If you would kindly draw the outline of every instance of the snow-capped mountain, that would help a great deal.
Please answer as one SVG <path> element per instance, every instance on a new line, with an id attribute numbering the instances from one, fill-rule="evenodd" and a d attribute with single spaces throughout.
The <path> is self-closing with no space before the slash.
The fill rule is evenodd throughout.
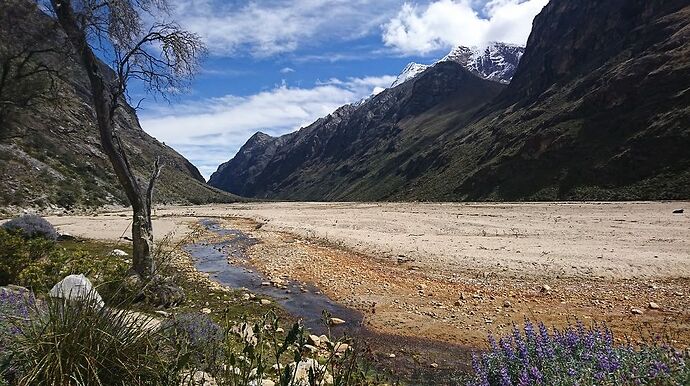
<path id="1" fill-rule="evenodd" d="M 520 60 L 524 52 L 524 47 L 510 44 L 494 42 L 489 44 L 486 48 L 480 49 L 475 47 L 471 48 L 463 46 L 455 47 L 450 53 L 440 60 L 430 65 L 419 64 L 414 62 L 409 63 L 391 86 L 394 87 L 416 77 L 430 67 L 440 62 L 451 61 L 458 63 L 476 75 L 482 78 L 506 84 L 510 82 L 516 70 Z"/>
<path id="2" fill-rule="evenodd" d="M 472 72 L 481 77 L 490 80 L 506 84 L 510 82 L 516 70 L 520 60 L 524 52 L 524 47 L 510 44 L 493 42 L 482 50 L 475 47 L 471 48 L 461 46 L 454 49 L 440 61 L 453 61 L 459 63 Z"/>
<path id="3" fill-rule="evenodd" d="M 418 64 L 420 63 L 410 62 L 398 76 L 394 82 L 392 83 L 390 87 L 394 87 L 407 81 L 408 80 L 413 78 L 420 74 L 432 65 Z"/>

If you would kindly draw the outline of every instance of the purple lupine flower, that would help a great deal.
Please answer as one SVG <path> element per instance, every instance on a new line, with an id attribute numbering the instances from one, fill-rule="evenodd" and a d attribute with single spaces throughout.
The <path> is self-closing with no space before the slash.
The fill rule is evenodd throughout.
<path id="1" fill-rule="evenodd" d="M 533 325 L 529 319 L 525 319 L 524 328 L 526 339 L 530 342 L 536 342 L 536 336 Z"/>
<path id="2" fill-rule="evenodd" d="M 536 381 L 537 384 L 541 384 L 543 381 L 543 376 L 541 372 L 536 366 L 532 366 L 530 370 L 530 375 L 532 379 Z"/>
<path id="3" fill-rule="evenodd" d="M 501 367 L 500 372 L 500 376 L 501 386 L 513 386 L 512 380 L 511 380 L 508 369 L 504 363 Z"/>
<path id="4" fill-rule="evenodd" d="M 523 369 L 520 374 L 518 381 L 518 385 L 521 386 L 528 386 L 531 384 L 529 375 L 525 369 Z"/>
<path id="5" fill-rule="evenodd" d="M 499 340 L 499 344 L 500 344 L 504 354 L 508 359 L 509 360 L 513 361 L 516 357 L 509 339 L 504 337 Z"/>

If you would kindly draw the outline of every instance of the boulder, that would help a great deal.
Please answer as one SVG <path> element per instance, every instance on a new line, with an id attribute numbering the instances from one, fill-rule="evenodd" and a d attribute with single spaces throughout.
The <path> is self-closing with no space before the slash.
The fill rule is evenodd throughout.
<path id="1" fill-rule="evenodd" d="M 77 275 L 70 275 L 66 277 L 54 286 L 49 292 L 49 296 L 53 298 L 60 298 L 73 301 L 81 301 L 86 300 L 93 301 L 95 305 L 102 308 L 104 303 L 101 297 L 93 287 L 92 283 L 82 274 Z"/>
<path id="2" fill-rule="evenodd" d="M 328 372 L 323 365 L 320 365 L 315 359 L 307 358 L 300 361 L 299 363 L 293 362 L 288 365 L 292 371 L 295 371 L 294 381 L 291 384 L 291 386 L 310 386 L 309 377 L 309 373 L 311 369 L 317 370 L 324 373 L 324 377 L 319 384 L 324 385 L 333 384 L 333 377 Z"/>

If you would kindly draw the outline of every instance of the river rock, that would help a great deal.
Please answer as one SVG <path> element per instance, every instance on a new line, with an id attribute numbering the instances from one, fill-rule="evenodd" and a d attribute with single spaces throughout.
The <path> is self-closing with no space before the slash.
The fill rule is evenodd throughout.
<path id="1" fill-rule="evenodd" d="M 325 345 L 329 343 L 331 343 L 330 342 L 329 338 L 325 335 L 324 336 L 323 334 L 319 336 L 320 343 Z"/>
<path id="2" fill-rule="evenodd" d="M 196 371 L 192 373 L 191 371 L 186 371 L 181 374 L 181 377 L 179 385 L 182 386 L 216 386 L 218 385 L 215 379 L 209 374 L 205 372 L 201 371 Z"/>
<path id="3" fill-rule="evenodd" d="M 300 361 L 299 363 L 293 362 L 288 365 L 295 373 L 294 380 L 291 384 L 291 386 L 305 386 L 310 384 L 309 377 L 310 370 L 314 369 L 324 373 L 322 384 L 333 384 L 333 378 L 323 365 L 320 365 L 315 359 L 307 358 Z"/>
<path id="4" fill-rule="evenodd" d="M 102 308 L 104 303 L 101 297 L 93 287 L 92 283 L 82 274 L 77 275 L 70 275 L 66 277 L 54 286 L 49 292 L 49 296 L 53 298 L 60 298 L 68 300 L 87 300 L 92 301 L 97 307 Z"/>
<path id="5" fill-rule="evenodd" d="M 346 323 L 346 321 L 342 319 L 334 317 L 330 318 L 330 324 L 334 326 L 336 326 L 341 325 Z"/>
<path id="6" fill-rule="evenodd" d="M 655 310 L 661 309 L 660 308 L 660 306 L 655 302 L 650 302 L 648 306 L 648 308 Z"/>
<path id="7" fill-rule="evenodd" d="M 309 335 L 308 338 L 309 342 L 315 346 L 320 346 L 321 342 L 321 340 L 319 336 L 313 335 Z"/>

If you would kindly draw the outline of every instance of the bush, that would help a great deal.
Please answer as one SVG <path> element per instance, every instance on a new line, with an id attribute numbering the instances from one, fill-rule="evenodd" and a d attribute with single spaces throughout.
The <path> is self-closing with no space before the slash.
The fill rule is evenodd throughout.
<path id="1" fill-rule="evenodd" d="M 9 384 L 7 379 L 11 379 L 16 371 L 11 364 L 11 358 L 10 353 L 12 353 L 18 337 L 28 325 L 33 310 L 37 310 L 37 303 L 32 293 L 25 291 L 4 288 L 0 290 L 0 385 Z"/>
<path id="2" fill-rule="evenodd" d="M 67 385 L 101 385 L 105 386 L 142 385 L 158 385 L 164 370 L 162 359 L 159 354 L 161 342 L 156 333 L 147 328 L 148 318 L 97 307 L 95 301 L 66 302 L 60 299 L 52 299 L 47 302 L 46 310 L 41 317 L 33 318 L 19 336 L 14 346 L 12 362 L 17 368 L 17 386 L 42 385 L 50 386 Z"/>
<path id="3" fill-rule="evenodd" d="M 10 284 L 17 284 L 30 288 L 37 293 L 45 293 L 54 285 L 68 275 L 73 274 L 83 274 L 90 277 L 106 301 L 121 302 L 130 295 L 122 293 L 122 281 L 126 276 L 130 265 L 126 260 L 116 257 L 95 254 L 74 246 L 67 250 L 61 244 L 41 238 L 26 239 L 20 233 L 0 228 L 0 286 Z"/>
<path id="4" fill-rule="evenodd" d="M 188 353 L 188 365 L 197 370 L 206 371 L 212 371 L 212 367 L 219 363 L 222 359 L 225 336 L 221 327 L 204 314 L 189 313 L 187 314 L 176 315 L 173 319 L 168 319 L 162 324 L 161 329 L 170 339 L 178 354 L 183 353 Z"/>
<path id="5" fill-rule="evenodd" d="M 0 285 L 15 284 L 19 284 L 19 278 L 22 271 L 26 269 L 29 265 L 49 256 L 57 253 L 54 242 L 42 238 L 26 239 L 17 231 L 11 231 L 4 228 L 0 228 Z"/>
<path id="6" fill-rule="evenodd" d="M 3 224 L 3 228 L 10 230 L 20 231 L 24 236 L 30 238 L 41 237 L 55 241 L 59 235 L 55 228 L 48 221 L 37 215 L 27 214 L 9 221 Z"/>
<path id="7" fill-rule="evenodd" d="M 550 332 L 542 323 L 536 332 L 533 324 L 526 320 L 523 333 L 515 326 L 512 335 L 500 338 L 498 343 L 493 337 L 489 337 L 490 351 L 473 358 L 474 377 L 468 382 L 468 386 L 555 385 L 650 385 L 665 386 L 690 384 L 690 357 L 687 353 L 677 352 L 670 347 L 651 345 L 646 345 L 636 348 L 630 345 L 614 346 L 613 334 L 608 328 L 595 325 L 587 330 L 580 321 L 576 326 L 569 326 L 561 331 L 556 329 Z"/>

